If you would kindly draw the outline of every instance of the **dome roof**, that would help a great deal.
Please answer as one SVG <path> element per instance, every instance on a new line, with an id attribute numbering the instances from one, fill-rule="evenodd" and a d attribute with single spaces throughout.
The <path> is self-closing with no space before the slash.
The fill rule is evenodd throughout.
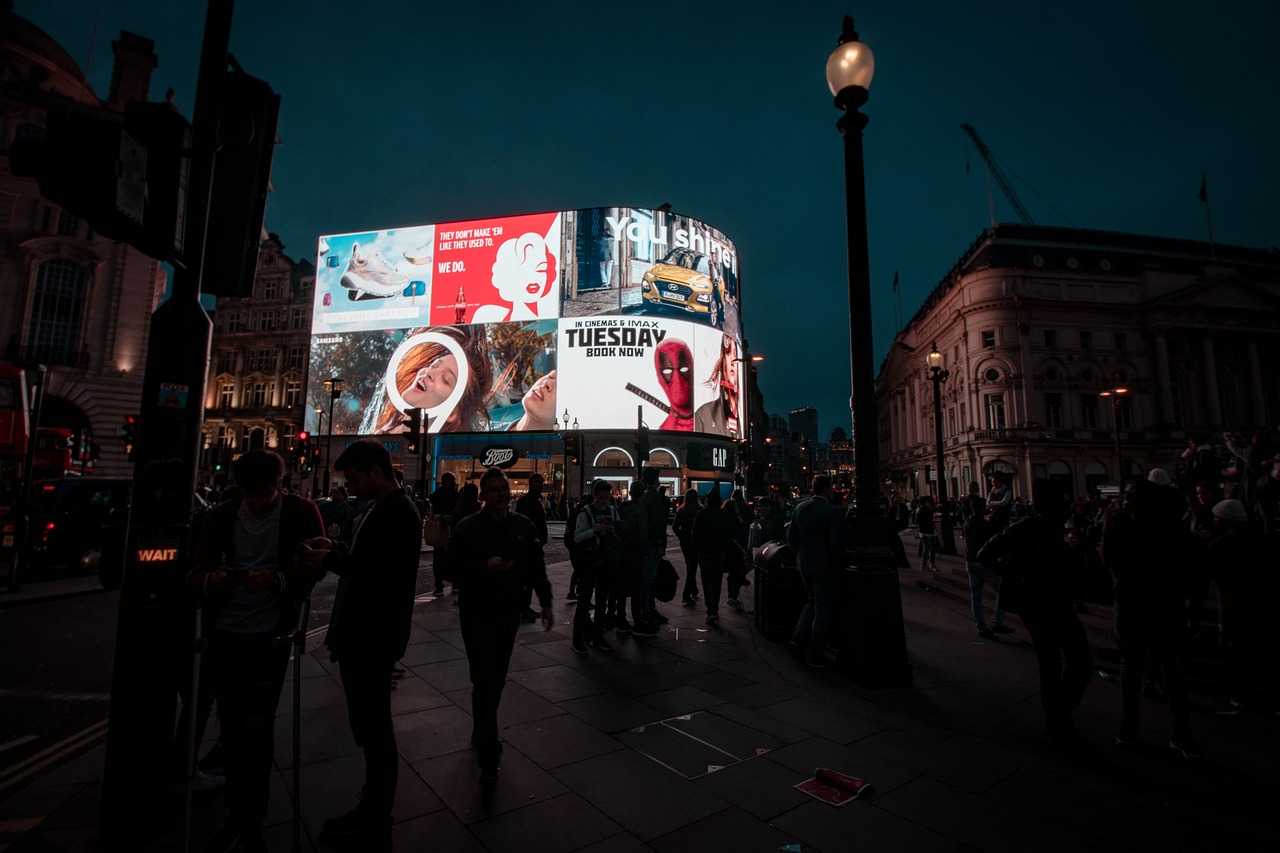
<path id="1" fill-rule="evenodd" d="M 24 18 L 8 10 L 0 10 L 0 48 L 17 48 L 22 51 L 38 56 L 74 78 L 78 82 L 87 85 L 85 75 L 75 60 L 56 40 Z"/>

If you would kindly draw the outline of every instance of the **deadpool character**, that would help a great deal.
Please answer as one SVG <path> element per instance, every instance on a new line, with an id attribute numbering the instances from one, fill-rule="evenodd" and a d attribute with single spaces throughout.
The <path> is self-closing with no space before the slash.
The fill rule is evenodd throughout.
<path id="1" fill-rule="evenodd" d="M 658 381 L 667 397 L 670 410 L 660 429 L 666 431 L 692 431 L 694 424 L 692 402 L 693 398 L 692 377 L 693 360 L 691 351 L 684 342 L 677 340 L 665 340 L 655 350 L 655 365 Z"/>

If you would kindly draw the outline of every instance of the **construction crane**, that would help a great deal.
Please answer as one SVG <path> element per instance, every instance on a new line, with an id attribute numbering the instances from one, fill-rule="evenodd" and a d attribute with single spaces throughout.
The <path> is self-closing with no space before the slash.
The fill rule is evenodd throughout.
<path id="1" fill-rule="evenodd" d="M 997 184 L 1023 224 L 1035 224 L 1031 215 L 1021 201 L 989 148 L 972 125 L 965 123 L 960 127 L 970 139 L 985 163 L 990 176 Z M 988 198 L 992 227 L 996 224 L 994 205 L 988 188 Z"/>

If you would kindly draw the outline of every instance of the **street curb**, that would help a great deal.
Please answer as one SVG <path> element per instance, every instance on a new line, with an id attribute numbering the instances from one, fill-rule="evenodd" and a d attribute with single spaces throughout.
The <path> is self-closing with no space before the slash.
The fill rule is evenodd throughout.
<path id="1" fill-rule="evenodd" d="M 6 599 L 5 594 L 0 594 L 0 611 L 56 601 L 104 593 L 114 591 L 100 586 L 96 588 L 52 593 L 44 595 L 10 599 Z"/>

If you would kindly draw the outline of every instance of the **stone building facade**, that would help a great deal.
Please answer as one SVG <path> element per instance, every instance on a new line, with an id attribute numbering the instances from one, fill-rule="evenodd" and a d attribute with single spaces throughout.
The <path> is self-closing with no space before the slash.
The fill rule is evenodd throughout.
<path id="1" fill-rule="evenodd" d="M 124 31 L 113 44 L 114 63 L 109 95 L 103 100 L 92 90 L 77 63 L 57 42 L 29 22 L 7 10 L 0 10 L 0 183 L 0 361 L 47 366 L 47 392 L 40 426 L 69 430 L 77 452 L 97 446 L 101 456 L 84 472 L 113 477 L 131 477 L 132 467 L 118 434 L 126 416 L 139 414 L 150 315 L 164 294 L 165 272 L 159 263 L 131 247 L 99 236 L 90 225 L 43 198 L 34 180 L 11 174 L 8 155 L 14 135 L 44 124 L 44 104 L 52 99 L 122 111 L 130 102 L 146 100 L 156 59 L 152 41 Z"/>
<path id="2" fill-rule="evenodd" d="M 1030 496 L 1037 481 L 1052 481 L 1076 496 L 1119 481 L 1115 437 L 1118 429 L 1125 478 L 1158 466 L 1174 468 L 1189 440 L 1215 440 L 1225 432 L 1246 433 L 1280 423 L 1280 252 L 1139 235 L 1024 225 L 1000 225 L 981 234 L 896 337 L 881 367 L 877 385 L 882 459 L 886 478 L 901 496 L 936 491 L 933 397 L 925 359 L 935 344 L 950 375 L 943 387 L 944 474 L 950 495 L 993 476 L 1009 479 L 1016 494 Z M 1117 406 L 1099 393 L 1116 386 L 1128 388 Z"/>
<path id="3" fill-rule="evenodd" d="M 205 401 L 203 470 L 209 472 L 247 449 L 275 449 L 287 458 L 304 423 L 305 391 L 315 279 L 315 267 L 310 261 L 289 259 L 278 236 L 271 234 L 261 245 L 252 296 L 241 298 L 219 297 L 213 316 L 214 328 Z"/>

